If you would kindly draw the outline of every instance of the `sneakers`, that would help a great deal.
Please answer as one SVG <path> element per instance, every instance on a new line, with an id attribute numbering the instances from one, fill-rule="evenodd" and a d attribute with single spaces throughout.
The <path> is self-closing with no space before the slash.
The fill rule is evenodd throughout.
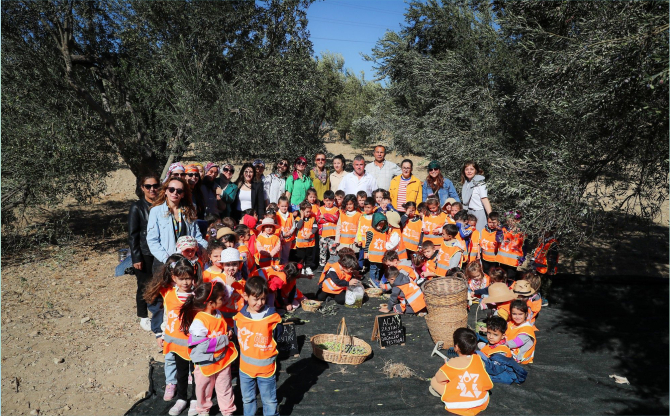
<path id="1" fill-rule="evenodd" d="M 196 404 L 197 404 L 196 400 L 191 400 L 190 402 L 190 406 L 188 412 L 188 416 L 198 416 L 199 414 L 196 408 Z M 209 412 L 205 413 L 208 414 L 208 413 Z"/>
<path id="2" fill-rule="evenodd" d="M 163 396 L 164 401 L 168 401 L 172 400 L 176 392 L 176 384 L 167 384 L 165 388 L 165 392 L 164 397 Z"/>
<path id="3" fill-rule="evenodd" d="M 380 288 L 380 282 L 374 280 L 370 278 L 369 280 L 372 286 L 376 288 Z"/>
<path id="4" fill-rule="evenodd" d="M 306 267 L 304 271 L 304 274 L 307 275 L 314 275 L 314 273 L 310 267 Z"/>
<path id="5" fill-rule="evenodd" d="M 189 385 L 193 384 L 193 379 L 191 373 L 189 373 L 188 378 L 188 383 Z"/>
<path id="6" fill-rule="evenodd" d="M 549 303 L 547 299 L 546 298 L 542 298 L 542 302 L 541 306 L 544 307 L 548 307 Z"/>
<path id="7" fill-rule="evenodd" d="M 429 391 L 433 396 L 437 397 L 441 397 L 441 396 L 430 384 L 429 387 Z"/>
<path id="8" fill-rule="evenodd" d="M 169 415 L 173 416 L 177 416 L 180 415 L 187 406 L 188 405 L 186 401 L 184 400 L 179 399 L 175 404 L 169 411 Z"/>
<path id="9" fill-rule="evenodd" d="M 151 331 L 151 319 L 147 317 L 148 318 L 141 318 L 140 321 L 140 327 L 146 331 Z"/>

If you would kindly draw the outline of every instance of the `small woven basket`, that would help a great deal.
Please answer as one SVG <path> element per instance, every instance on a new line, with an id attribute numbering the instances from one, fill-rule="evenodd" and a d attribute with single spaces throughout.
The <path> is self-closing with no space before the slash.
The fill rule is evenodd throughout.
<path id="1" fill-rule="evenodd" d="M 313 353 L 315 357 L 324 361 L 339 364 L 346 364 L 357 365 L 362 363 L 371 355 L 372 350 L 369 344 L 362 340 L 353 336 L 349 335 L 346 326 L 345 320 L 343 317 L 338 329 L 338 334 L 319 334 L 311 337 L 310 342 L 312 347 Z M 324 349 L 318 346 L 327 342 L 333 342 L 340 343 L 342 347 L 340 351 L 333 351 Z M 365 354 L 352 354 L 344 352 L 343 349 L 349 345 L 362 347 L 366 350 Z"/>
<path id="2" fill-rule="evenodd" d="M 383 290 L 378 288 L 367 288 L 366 290 L 365 288 L 365 293 L 371 298 L 375 297 L 379 297 L 383 294 Z"/>
<path id="3" fill-rule="evenodd" d="M 467 320 L 468 316 L 467 307 L 467 284 L 465 280 L 458 277 L 449 276 L 432 279 L 424 285 L 423 291 L 428 313 L 426 320 L 429 331 L 434 342 L 443 341 L 442 349 L 453 347 L 453 334 L 456 329 L 467 326 Z"/>
<path id="4" fill-rule="evenodd" d="M 306 299 L 304 299 L 301 303 L 302 308 L 307 312 L 315 312 L 321 307 L 322 303 L 321 301 L 312 300 Z"/>

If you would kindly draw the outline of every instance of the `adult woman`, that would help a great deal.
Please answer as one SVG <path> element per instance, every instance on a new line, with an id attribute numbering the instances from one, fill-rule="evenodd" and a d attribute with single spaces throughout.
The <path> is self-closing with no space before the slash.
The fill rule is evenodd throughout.
<path id="1" fill-rule="evenodd" d="M 201 163 L 197 162 L 193 163 L 193 164 L 198 170 L 201 179 L 203 178 L 205 174 L 204 167 Z"/>
<path id="2" fill-rule="evenodd" d="M 137 315 L 140 319 L 140 327 L 150 332 L 151 328 L 151 323 L 148 313 L 147 303 L 143 300 L 143 294 L 145 286 L 152 279 L 152 270 L 154 258 L 151 253 L 147 244 L 147 223 L 151 204 L 155 201 L 159 194 L 160 182 L 159 176 L 155 174 L 146 174 L 138 178 L 136 194 L 140 199 L 131 205 L 128 216 L 129 246 L 137 283 L 136 299 Z"/>
<path id="3" fill-rule="evenodd" d="M 401 175 L 394 177 L 391 181 L 389 190 L 391 197 L 392 205 L 401 213 L 405 212 L 404 204 L 409 201 L 414 202 L 418 205 L 422 200 L 422 195 L 423 191 L 421 181 L 412 174 L 413 167 L 413 163 L 410 159 L 406 159 L 401 162 Z"/>
<path id="4" fill-rule="evenodd" d="M 333 158 L 333 163 L 332 161 L 334 171 L 330 175 L 329 180 L 330 178 L 330 183 L 331 189 L 335 191 L 339 189 L 339 185 L 344 176 L 349 172 L 345 172 L 345 166 L 346 162 L 344 157 L 341 153 Z"/>
<path id="5" fill-rule="evenodd" d="M 182 163 L 180 162 L 175 162 L 170 165 L 167 172 L 165 177 L 162 182 L 163 184 L 169 179 L 173 177 L 185 178 L 185 169 Z"/>
<path id="6" fill-rule="evenodd" d="M 281 159 L 276 162 L 272 173 L 266 177 L 265 186 L 265 191 L 269 199 L 270 203 L 277 203 L 279 198 L 280 197 L 285 194 L 286 188 L 286 179 L 288 175 L 288 169 L 289 165 L 287 159 Z"/>
<path id="7" fill-rule="evenodd" d="M 164 183 L 157 198 L 153 202 L 147 222 L 147 234 L 146 239 L 149 250 L 154 258 L 153 265 L 154 271 L 167 260 L 170 255 L 177 252 L 176 245 L 177 239 L 182 236 L 191 236 L 195 238 L 201 249 L 207 248 L 207 243 L 203 238 L 199 228 L 196 224 L 196 211 L 193 205 L 190 189 L 186 181 L 180 178 L 172 178 Z"/>
<path id="8" fill-rule="evenodd" d="M 203 196 L 205 205 L 205 216 L 210 215 L 220 216 L 220 214 L 225 208 L 224 204 L 220 197 L 220 193 L 219 186 L 215 179 L 219 176 L 219 166 L 211 162 L 205 166 L 205 175 L 200 183 L 200 190 Z"/>
<path id="9" fill-rule="evenodd" d="M 193 164 L 185 166 L 185 172 L 187 181 L 192 194 L 192 198 L 196 206 L 197 218 L 201 220 L 204 219 L 205 211 L 205 201 L 201 189 L 199 185 L 200 181 L 200 174 L 198 168 Z"/>
<path id="10" fill-rule="evenodd" d="M 473 161 L 468 161 L 463 166 L 461 170 L 462 197 L 464 209 L 468 209 L 468 213 L 475 215 L 477 219 L 476 229 L 481 231 L 487 223 L 487 214 L 493 210 L 488 199 L 487 192 L 483 170 Z"/>
<path id="11" fill-rule="evenodd" d="M 422 198 L 424 203 L 429 196 L 433 195 L 437 196 L 440 202 L 441 207 L 449 197 L 453 198 L 457 201 L 460 201 L 458 194 L 453 184 L 450 180 L 443 177 L 441 173 L 441 168 L 439 162 L 435 161 L 431 161 L 427 168 L 428 170 L 428 174 L 426 180 L 423 185 L 422 192 L 423 193 Z"/>
<path id="12" fill-rule="evenodd" d="M 225 207 L 222 213 L 222 217 L 230 217 L 233 211 L 233 207 L 237 194 L 238 188 L 236 184 L 232 182 L 232 179 L 235 169 L 233 165 L 229 163 L 224 163 L 221 167 L 221 173 L 218 179 L 218 183 L 219 187 L 217 191 L 220 196 L 221 200 L 225 203 Z"/>
<path id="13" fill-rule="evenodd" d="M 238 220 L 242 218 L 244 210 L 252 208 L 255 211 L 259 219 L 263 219 L 265 212 L 265 201 L 264 196 L 263 183 L 259 181 L 255 181 L 255 169 L 251 163 L 245 163 L 242 167 L 236 182 L 238 189 L 233 207 L 234 216 Z"/>
<path id="14" fill-rule="evenodd" d="M 295 211 L 300 203 L 305 200 L 307 190 L 312 187 L 312 181 L 309 176 L 305 174 L 307 163 L 305 156 L 300 156 L 294 160 L 294 170 L 287 180 L 286 185 L 286 195 Z"/>
<path id="15" fill-rule="evenodd" d="M 317 200 L 323 200 L 323 196 L 324 192 L 331 189 L 329 174 L 328 170 L 325 167 L 326 161 L 326 157 L 325 153 L 320 152 L 315 155 L 315 165 L 311 171 L 310 169 L 310 178 L 312 182 L 313 186 L 317 193 Z"/>

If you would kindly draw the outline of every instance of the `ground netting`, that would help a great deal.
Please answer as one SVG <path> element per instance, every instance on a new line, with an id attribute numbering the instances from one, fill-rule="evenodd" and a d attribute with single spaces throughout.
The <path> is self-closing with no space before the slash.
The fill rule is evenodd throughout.
<path id="1" fill-rule="evenodd" d="M 543 308 L 536 323 L 538 329 L 535 362 L 527 366 L 528 378 L 523 385 L 494 385 L 488 409 L 480 414 L 668 414 L 669 367 L 668 350 L 668 279 L 642 277 L 592 277 L 561 275 L 554 277 L 549 307 Z M 443 363 L 438 356 L 430 357 L 433 345 L 424 317 L 403 316 L 407 337 L 406 345 L 381 349 L 378 342 L 370 341 L 374 317 L 382 300 L 374 297 L 357 310 L 338 305 L 337 314 L 329 316 L 300 310 L 293 315 L 303 320 L 296 327 L 300 348 L 300 357 L 281 357 L 278 363 L 278 396 L 281 414 L 330 415 L 376 414 L 428 415 L 446 413 L 442 402 L 428 393 L 429 380 Z M 335 333 L 342 317 L 346 318 L 347 327 L 351 334 L 371 344 L 374 354 L 359 366 L 329 364 L 314 358 L 309 340 L 311 336 L 322 333 Z M 174 402 L 163 402 L 165 380 L 162 363 L 152 362 L 150 366 L 150 396 L 134 405 L 126 414 L 132 415 L 166 414 Z M 416 375 L 410 378 L 388 378 L 382 371 L 388 361 L 406 364 Z M 299 288 L 311 298 L 315 292 L 317 280 L 299 280 Z M 235 386 L 237 414 L 242 414 L 241 392 Z M 630 384 L 617 384 L 610 375 L 626 377 Z M 475 310 L 473 306 L 469 317 L 470 325 L 474 328 Z M 216 415 L 216 405 L 209 414 Z M 258 414 L 262 413 L 260 400 Z"/>

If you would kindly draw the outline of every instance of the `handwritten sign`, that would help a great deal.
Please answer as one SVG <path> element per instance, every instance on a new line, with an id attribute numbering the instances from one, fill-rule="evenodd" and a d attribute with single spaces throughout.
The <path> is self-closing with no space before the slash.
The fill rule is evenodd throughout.
<path id="1" fill-rule="evenodd" d="M 282 334 L 277 341 L 277 348 L 280 353 L 284 352 L 283 353 L 297 357 L 300 355 L 298 343 L 296 334 L 295 325 L 291 322 L 283 322 L 284 329 Z"/>
<path id="2" fill-rule="evenodd" d="M 384 315 L 379 315 L 375 317 L 374 326 L 371 341 L 379 340 L 381 349 L 385 349 L 386 346 L 394 345 L 404 345 L 406 340 L 405 333 L 405 328 L 402 324 L 401 316 L 396 314 L 388 314 Z"/>

